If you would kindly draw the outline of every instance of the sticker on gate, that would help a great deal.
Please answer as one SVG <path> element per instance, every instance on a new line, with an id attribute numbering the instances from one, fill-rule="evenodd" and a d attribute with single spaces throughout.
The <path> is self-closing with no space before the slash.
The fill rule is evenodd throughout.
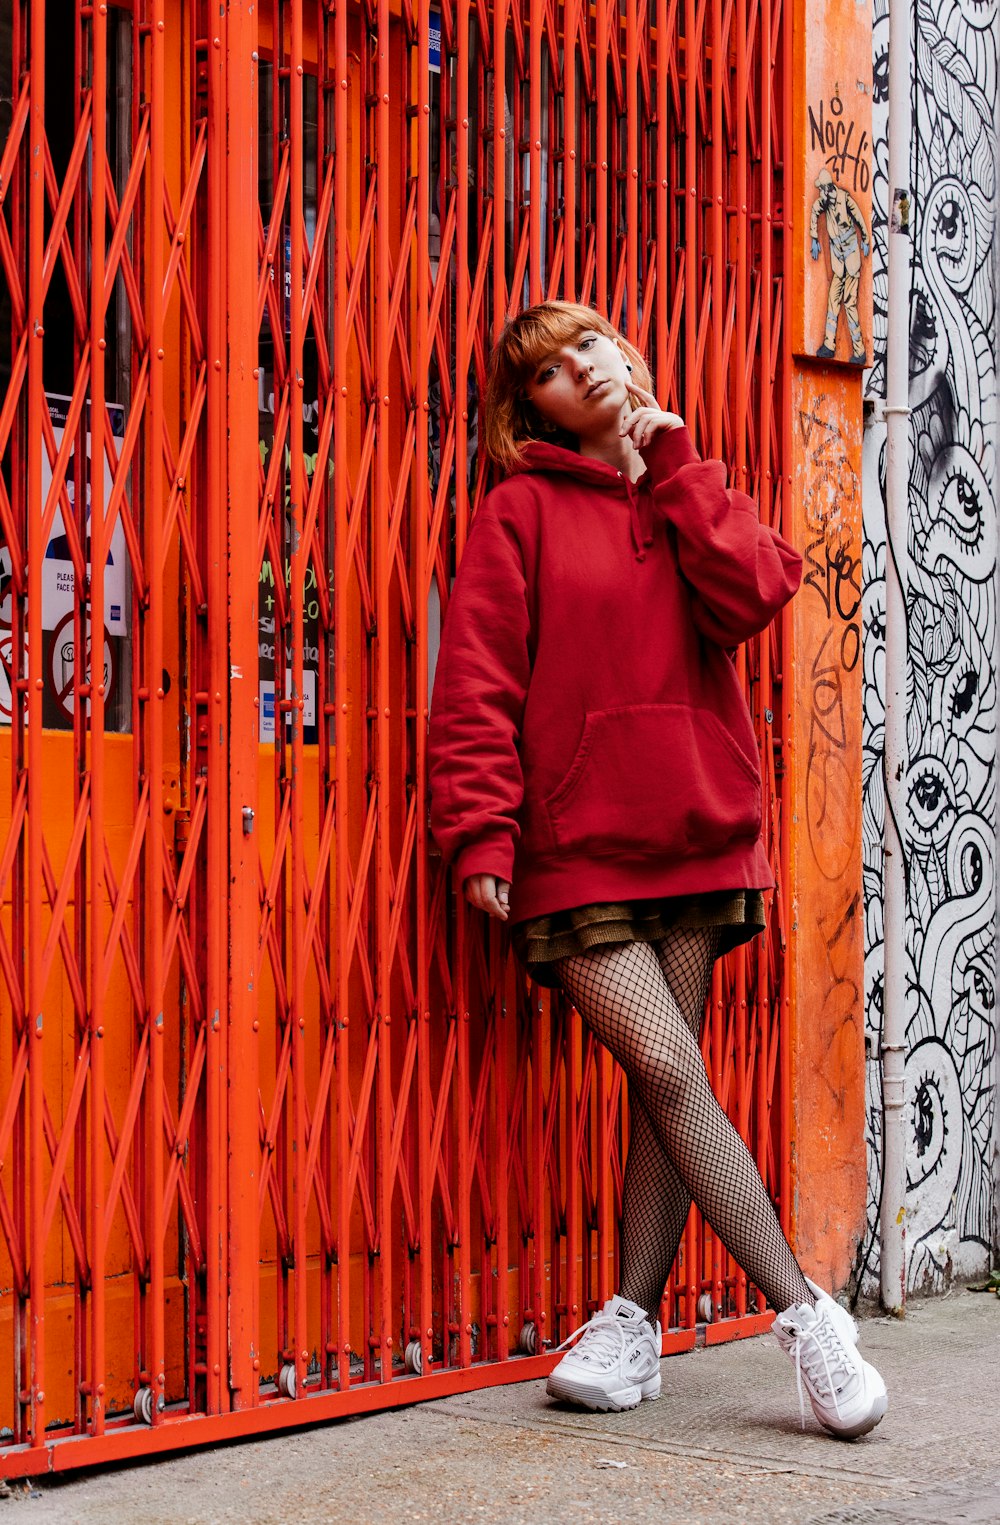
<path id="1" fill-rule="evenodd" d="M 82 683 L 90 684 L 94 681 L 92 670 L 92 644 L 87 633 L 87 648 L 80 663 L 77 659 L 74 617 L 71 612 L 61 620 L 54 630 L 48 650 L 47 688 L 61 714 L 70 722 L 74 718 L 77 687 Z M 110 632 L 104 627 L 103 666 L 96 682 L 103 683 L 105 705 L 111 704 L 114 696 L 116 675 L 115 653 Z M 86 714 L 90 713 L 89 697 L 86 702 Z"/>

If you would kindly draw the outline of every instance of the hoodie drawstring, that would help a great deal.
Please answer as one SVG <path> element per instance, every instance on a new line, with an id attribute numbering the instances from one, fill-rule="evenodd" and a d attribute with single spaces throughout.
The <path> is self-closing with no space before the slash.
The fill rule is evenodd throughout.
<path id="1" fill-rule="evenodd" d="M 636 551 L 636 559 L 641 562 L 645 560 L 646 549 L 653 544 L 652 525 L 653 512 L 652 497 L 649 492 L 637 493 L 631 481 L 626 480 L 625 486 L 628 499 L 632 536 Z"/>

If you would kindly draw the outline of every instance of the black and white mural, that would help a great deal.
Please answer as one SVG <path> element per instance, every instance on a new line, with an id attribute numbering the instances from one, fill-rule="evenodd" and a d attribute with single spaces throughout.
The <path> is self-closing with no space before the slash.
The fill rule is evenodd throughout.
<path id="1" fill-rule="evenodd" d="M 914 15 L 914 144 L 910 192 L 914 264 L 910 324 L 911 447 L 908 625 L 908 931 L 907 1120 L 909 1288 L 940 1289 L 953 1277 L 979 1272 L 987 1262 L 992 1233 L 996 1085 L 995 848 L 996 834 L 996 505 L 995 420 L 996 0 L 917 0 Z M 873 421 L 866 434 L 864 468 L 864 847 L 869 1160 L 868 1232 L 858 1271 L 863 1292 L 877 1292 L 877 1221 L 881 1174 L 881 1103 L 879 1049 L 882 1016 L 883 912 L 882 896 L 885 561 L 885 427 Z M 888 22 L 887 0 L 874 0 L 874 364 L 865 392 L 874 398 L 885 394 Z"/>

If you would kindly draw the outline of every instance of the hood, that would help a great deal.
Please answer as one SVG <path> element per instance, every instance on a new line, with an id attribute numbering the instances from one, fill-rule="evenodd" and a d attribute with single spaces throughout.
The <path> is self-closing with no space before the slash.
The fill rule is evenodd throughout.
<path id="1" fill-rule="evenodd" d="M 645 561 L 646 549 L 653 544 L 653 521 L 654 503 L 648 469 L 634 484 L 619 470 L 606 462 L 583 456 L 568 447 L 541 441 L 530 441 L 522 449 L 521 461 L 515 471 L 567 476 L 592 488 L 603 490 L 627 502 L 636 560 Z"/>

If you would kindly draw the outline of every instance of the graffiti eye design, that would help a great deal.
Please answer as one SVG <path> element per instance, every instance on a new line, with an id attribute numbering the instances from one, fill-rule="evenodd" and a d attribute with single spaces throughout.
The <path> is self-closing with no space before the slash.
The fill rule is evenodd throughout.
<path id="1" fill-rule="evenodd" d="M 942 1139 L 947 1137 L 947 1112 L 943 1105 L 940 1093 L 933 1075 L 928 1073 L 920 1077 L 913 1104 L 913 1130 L 918 1158 L 922 1159 L 930 1148 L 934 1137 L 935 1118 L 938 1118 Z M 940 1166 L 939 1158 L 930 1164 L 930 1174 Z"/>
<path id="2" fill-rule="evenodd" d="M 953 199 L 949 199 L 942 206 L 938 214 L 936 226 L 936 231 L 950 239 L 954 239 L 959 233 L 960 210 L 957 204 Z"/>
<path id="3" fill-rule="evenodd" d="M 928 1161 L 924 1178 L 934 1174 L 940 1167 L 944 1140 L 948 1137 L 947 1112 L 936 1077 L 931 1071 L 921 1077 L 913 1100 L 913 1133 L 918 1159 L 923 1160 L 934 1144 L 936 1131 L 939 1136 L 939 1144 L 934 1158 Z"/>
<path id="4" fill-rule="evenodd" d="M 975 843 L 968 843 L 962 852 L 961 857 L 961 873 L 967 894 L 975 894 L 981 887 L 983 880 L 983 858 L 979 846 Z"/>
<path id="5" fill-rule="evenodd" d="M 939 502 L 942 513 L 946 515 L 955 533 L 969 546 L 975 545 L 980 540 L 983 524 L 983 512 L 979 495 L 973 482 L 959 470 L 948 474 L 939 490 Z"/>
<path id="6" fill-rule="evenodd" d="M 888 100 L 888 51 L 883 51 L 875 59 L 873 65 L 873 102 L 880 104 Z"/>
<path id="7" fill-rule="evenodd" d="M 941 760 L 934 755 L 915 759 L 909 778 L 909 812 L 915 840 L 926 846 L 941 842 L 947 835 L 953 825 L 955 813 L 954 784 Z"/>
<path id="8" fill-rule="evenodd" d="M 943 201 L 938 212 L 934 227 L 936 242 L 936 251 L 940 259 L 956 266 L 961 264 L 964 259 L 966 251 L 966 228 L 964 210 L 956 199 L 950 197 Z"/>
<path id="9" fill-rule="evenodd" d="M 974 670 L 968 670 L 959 679 L 952 695 L 950 708 L 953 718 L 959 718 L 966 715 L 971 711 L 978 689 L 978 676 Z"/>
<path id="10" fill-rule="evenodd" d="M 915 801 L 924 811 L 931 813 L 937 810 L 944 791 L 943 779 L 929 771 L 924 771 L 915 781 L 913 787 L 913 797 Z"/>
<path id="11" fill-rule="evenodd" d="M 993 983 L 983 970 L 976 968 L 973 974 L 973 979 L 975 994 L 981 1009 L 990 1012 L 994 1009 L 996 999 Z"/>
<path id="12" fill-rule="evenodd" d="M 934 311 L 925 293 L 919 288 L 914 292 L 911 309 L 910 350 L 910 375 L 919 375 L 933 362 L 937 346 L 938 330 Z"/>

